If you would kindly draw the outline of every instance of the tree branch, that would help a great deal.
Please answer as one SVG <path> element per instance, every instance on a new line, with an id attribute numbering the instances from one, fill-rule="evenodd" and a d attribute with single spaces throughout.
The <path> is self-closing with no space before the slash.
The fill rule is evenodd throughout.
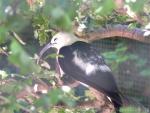
<path id="1" fill-rule="evenodd" d="M 74 28 L 75 30 L 74 29 L 75 34 L 79 36 L 80 38 L 84 38 L 90 41 L 92 41 L 108 38 L 112 37 L 111 38 L 115 37 L 120 38 L 125 38 L 138 41 L 146 43 L 150 43 L 150 31 L 148 30 L 143 30 L 139 28 L 130 28 L 126 25 L 119 25 L 121 24 L 112 26 L 111 25 L 106 27 L 107 28 L 103 28 L 95 29 L 86 33 L 84 33 L 78 32 L 76 28 Z"/>

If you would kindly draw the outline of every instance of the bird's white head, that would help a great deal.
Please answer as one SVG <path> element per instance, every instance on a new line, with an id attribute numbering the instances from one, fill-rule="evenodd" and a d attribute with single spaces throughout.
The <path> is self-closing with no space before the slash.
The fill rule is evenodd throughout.
<path id="1" fill-rule="evenodd" d="M 52 37 L 51 42 L 46 45 L 41 51 L 40 54 L 40 58 L 44 53 L 45 52 L 51 47 L 56 48 L 58 50 L 63 47 L 66 46 L 72 45 L 74 43 L 78 41 L 81 41 L 88 42 L 84 40 L 79 38 L 74 35 L 70 33 L 62 32 L 60 32 L 58 33 Z"/>
<path id="2" fill-rule="evenodd" d="M 65 46 L 71 45 L 72 44 L 77 41 L 78 41 L 82 40 L 80 39 L 74 35 L 70 33 L 62 32 L 60 32 L 58 33 L 52 37 L 51 42 L 49 42 L 53 45 L 50 47 L 53 47 L 59 50 L 61 48 Z"/>

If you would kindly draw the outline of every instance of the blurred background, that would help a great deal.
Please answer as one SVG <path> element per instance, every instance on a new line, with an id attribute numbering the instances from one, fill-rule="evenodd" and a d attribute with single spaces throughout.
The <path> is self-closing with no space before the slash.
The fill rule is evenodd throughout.
<path id="1" fill-rule="evenodd" d="M 45 44 L 49 42 L 52 36 L 59 31 L 64 31 L 76 33 L 75 28 L 77 22 L 78 26 L 77 31 L 84 35 L 89 32 L 101 28 L 105 28 L 109 25 L 113 26 L 118 24 L 127 26 L 133 29 L 139 28 L 142 31 L 146 30 L 149 36 L 150 22 L 150 8 L 149 10 L 150 0 L 72 0 L 1 0 L 0 3 L 0 113 L 23 113 L 21 112 L 38 113 L 95 113 L 95 109 L 73 109 L 54 107 L 60 101 L 69 106 L 74 106 L 76 102 L 79 98 L 74 96 L 74 91 L 65 94 L 61 89 L 57 88 L 57 84 L 55 76 L 55 60 L 56 56 L 53 51 L 48 51 L 44 58 L 42 58 L 48 62 L 41 63 L 42 67 L 36 63 L 40 51 Z M 114 75 L 117 81 L 118 86 L 121 92 L 126 96 L 130 97 L 138 103 L 139 103 L 147 109 L 150 109 L 150 44 L 146 42 L 141 42 L 125 38 L 125 37 L 117 38 L 119 37 L 109 37 L 111 38 L 97 40 L 92 42 L 92 45 L 96 47 L 99 52 L 105 59 L 107 63 L 111 68 Z M 34 85 L 39 83 L 43 89 L 49 92 L 43 95 L 33 91 L 34 89 Z M 141 113 L 134 108 L 126 107 L 123 113 Z M 19 99 L 24 97 L 24 100 Z"/>

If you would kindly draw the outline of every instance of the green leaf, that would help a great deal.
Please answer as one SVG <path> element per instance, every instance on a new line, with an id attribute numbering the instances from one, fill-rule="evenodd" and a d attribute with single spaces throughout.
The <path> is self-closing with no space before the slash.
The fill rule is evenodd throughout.
<path id="1" fill-rule="evenodd" d="M 118 56 L 117 56 L 116 52 L 109 51 L 111 52 L 107 52 L 103 53 L 103 56 L 107 59 L 112 60 L 116 60 Z"/>
<path id="2" fill-rule="evenodd" d="M 48 57 L 47 55 L 45 59 L 51 58 L 55 58 L 58 57 L 63 58 L 65 56 L 54 53 L 51 53 L 53 54 L 49 54 Z"/>
<path id="3" fill-rule="evenodd" d="M 51 18 L 52 22 L 51 20 L 51 25 L 54 25 L 60 28 L 65 30 L 70 31 L 71 29 L 72 22 L 69 16 L 62 8 L 58 7 L 54 9 L 53 9 L 51 13 Z"/>
<path id="4" fill-rule="evenodd" d="M 44 95 L 39 99 L 35 101 L 35 105 L 38 107 L 42 106 L 44 108 L 48 109 L 59 102 L 61 99 L 62 101 L 63 96 L 63 92 L 59 89 L 53 89 L 49 91 L 48 94 Z"/>
<path id="5" fill-rule="evenodd" d="M 19 68 L 21 73 L 27 73 L 25 74 L 29 73 L 36 72 L 40 71 L 40 67 L 39 69 L 38 65 L 35 64 L 30 57 L 24 50 L 19 43 L 15 40 L 13 40 L 10 46 L 11 52 L 12 52 L 9 56 L 8 58 L 10 62 L 14 64 Z"/>
<path id="6" fill-rule="evenodd" d="M 142 11 L 145 3 L 149 1 L 147 0 L 135 0 L 135 2 L 134 2 L 130 0 L 127 4 L 128 4 L 133 11 L 137 12 Z"/>
<path id="7" fill-rule="evenodd" d="M 110 14 L 115 7 L 115 4 L 113 0 L 103 0 L 101 4 L 98 4 L 99 7 L 94 11 L 95 14 L 104 15 Z"/>
<path id="8" fill-rule="evenodd" d="M 6 27 L 2 26 L 0 26 L 0 44 L 5 42 L 7 34 L 7 30 L 8 30 Z"/>
<path id="9" fill-rule="evenodd" d="M 33 20 L 33 26 L 35 30 L 34 29 L 34 34 L 35 38 L 38 38 L 39 40 L 40 45 L 43 45 L 44 44 L 50 39 L 49 36 L 46 31 L 47 30 L 49 29 L 49 18 L 43 14 L 38 13 L 40 14 L 35 14 Z"/>
<path id="10" fill-rule="evenodd" d="M 49 95 L 51 103 L 54 104 L 55 104 L 60 100 L 62 99 L 62 94 L 61 90 L 57 89 L 54 90 L 50 92 L 49 92 L 48 96 Z"/>
<path id="11" fill-rule="evenodd" d="M 124 47 L 117 47 L 115 51 L 118 53 L 119 52 L 120 53 L 121 52 L 125 52 L 127 50 L 127 46 L 122 46 Z"/>
<path id="12" fill-rule="evenodd" d="M 143 69 L 140 73 L 141 75 L 150 77 L 150 68 L 145 68 L 147 69 Z"/>
<path id="13" fill-rule="evenodd" d="M 123 56 L 116 59 L 117 64 L 118 63 L 122 63 L 128 60 L 129 57 L 127 56 Z"/>
<path id="14" fill-rule="evenodd" d="M 131 107 L 124 107 L 120 109 L 122 110 L 119 110 L 123 113 L 141 113 L 141 111 L 135 107 L 129 106 Z M 144 113 L 144 112 L 143 111 L 143 113 Z"/>

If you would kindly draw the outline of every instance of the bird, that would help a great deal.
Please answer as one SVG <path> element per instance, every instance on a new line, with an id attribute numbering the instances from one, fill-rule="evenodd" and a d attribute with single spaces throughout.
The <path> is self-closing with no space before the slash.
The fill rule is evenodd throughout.
<path id="1" fill-rule="evenodd" d="M 41 58 L 44 53 L 49 49 L 52 48 L 56 48 L 57 50 L 57 54 L 64 56 L 62 57 L 57 57 L 58 64 L 61 71 L 60 71 L 62 75 L 66 74 L 70 76 L 76 80 L 82 83 L 87 86 L 89 86 L 103 93 L 108 97 L 110 98 L 112 103 L 113 103 L 116 113 L 121 113 L 120 110 L 120 109 L 122 106 L 122 101 L 119 90 L 116 83 L 114 76 L 112 73 L 111 69 L 109 67 L 105 62 L 104 58 L 97 52 L 96 48 L 93 47 L 87 40 L 79 38 L 72 33 L 64 32 L 59 32 L 53 36 L 51 40 L 40 52 L 39 57 Z"/>

